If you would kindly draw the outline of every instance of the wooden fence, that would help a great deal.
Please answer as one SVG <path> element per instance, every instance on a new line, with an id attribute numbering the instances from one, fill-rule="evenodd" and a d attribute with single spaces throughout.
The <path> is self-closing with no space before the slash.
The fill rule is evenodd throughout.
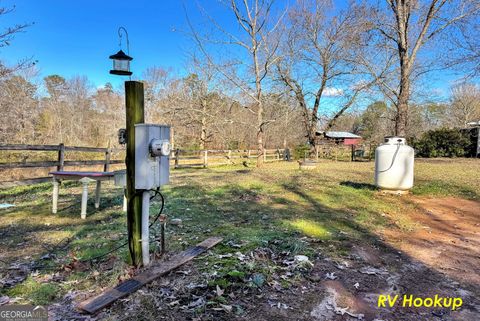
<path id="1" fill-rule="evenodd" d="M 317 160 L 322 158 L 325 159 L 329 159 L 337 161 L 369 161 L 373 159 L 374 155 L 375 149 L 377 145 L 365 143 L 357 145 L 346 145 L 340 144 L 330 143 L 328 144 L 322 144 L 316 145 L 316 151 L 315 156 Z"/>
<path id="2" fill-rule="evenodd" d="M 120 149 L 89 147 L 65 146 L 64 144 L 54 145 L 34 145 L 12 144 L 0 144 L 0 151 L 20 151 L 37 152 L 42 151 L 53 152 L 57 151 L 57 160 L 55 161 L 6 162 L 0 163 L 0 170 L 8 169 L 29 168 L 49 168 L 56 167 L 56 171 L 63 171 L 65 167 L 80 166 L 86 166 L 103 165 L 103 171 L 109 171 L 111 164 L 123 164 L 125 160 L 112 160 L 111 157 L 113 151 L 122 151 Z M 65 153 L 69 151 L 79 152 L 104 153 L 104 160 L 65 160 Z M 46 176 L 48 177 L 38 177 L 21 180 L 9 181 L 0 182 L 0 187 L 6 187 L 22 185 L 26 185 L 43 182 L 50 181 L 52 177 Z"/>
<path id="3" fill-rule="evenodd" d="M 205 168 L 211 166 L 235 164 L 239 162 L 249 161 L 251 159 L 256 159 L 258 156 L 258 150 L 185 150 L 177 149 L 172 152 L 171 158 L 174 162 L 174 168 L 178 168 L 201 167 Z M 263 162 L 271 162 L 283 160 L 284 149 L 272 149 L 268 150 L 266 149 L 263 155 Z"/>
<path id="4" fill-rule="evenodd" d="M 89 147 L 65 146 L 64 144 L 54 145 L 34 145 L 12 144 L 0 144 L 0 151 L 52 152 L 57 152 L 56 160 L 11 162 L 0 162 L 0 171 L 11 169 L 56 168 L 57 171 L 62 171 L 67 167 L 88 166 L 103 165 L 103 171 L 110 171 L 110 165 L 117 164 L 124 164 L 124 159 L 119 159 L 115 160 L 111 158 L 113 152 L 120 152 L 124 149 L 120 149 Z M 172 151 L 170 161 L 174 168 L 186 168 L 205 167 L 240 163 L 257 158 L 258 154 L 257 150 L 184 150 L 179 149 Z M 32 184 L 50 181 L 51 176 L 44 176 L 18 180 L 0 181 L 0 187 L 7 187 Z M 104 159 L 100 160 L 66 160 L 65 152 L 79 152 L 104 153 Z M 265 151 L 263 158 L 264 162 L 271 162 L 283 160 L 284 149 L 271 149 Z"/>

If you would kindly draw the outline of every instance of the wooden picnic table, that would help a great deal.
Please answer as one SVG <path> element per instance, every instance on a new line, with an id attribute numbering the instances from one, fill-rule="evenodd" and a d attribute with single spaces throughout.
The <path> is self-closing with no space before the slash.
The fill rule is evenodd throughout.
<path id="1" fill-rule="evenodd" d="M 84 219 L 86 218 L 86 214 L 88 195 L 88 184 L 91 182 L 96 182 L 95 199 L 95 208 L 99 208 L 100 203 L 101 181 L 112 180 L 114 177 L 114 172 L 101 172 L 79 171 L 55 171 L 48 173 L 53 176 L 53 192 L 52 213 L 57 213 L 58 198 L 59 192 L 59 186 L 62 180 L 73 180 L 80 181 L 83 186 L 82 192 L 81 207 L 81 218 Z M 124 211 L 125 209 L 125 198 L 124 200 Z"/>

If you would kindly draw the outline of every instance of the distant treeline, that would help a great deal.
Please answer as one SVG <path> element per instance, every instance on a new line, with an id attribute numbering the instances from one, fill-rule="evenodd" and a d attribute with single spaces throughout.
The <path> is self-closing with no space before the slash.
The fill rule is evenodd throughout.
<path id="1" fill-rule="evenodd" d="M 110 84 L 94 89 L 86 77 L 77 77 L 66 79 L 58 75 L 46 76 L 40 86 L 33 80 L 15 73 L 0 81 L 0 142 L 5 143 L 42 144 L 58 144 L 105 147 L 110 143 L 111 148 L 117 146 L 117 129 L 125 127 L 125 116 L 123 91 L 114 89 Z M 222 149 L 256 148 L 255 115 L 236 98 L 216 90 L 208 90 L 206 85 L 195 73 L 183 78 L 175 78 L 166 70 L 159 68 L 151 68 L 144 73 L 146 117 L 147 122 L 173 125 L 175 145 L 180 148 L 191 149 L 217 148 Z M 419 139 L 424 132 L 438 128 L 465 128 L 468 122 L 480 119 L 480 90 L 477 86 L 465 84 L 452 89 L 451 99 L 445 103 L 412 104 L 409 110 L 407 133 L 409 139 Z M 302 110 L 294 100 L 283 92 L 263 94 L 266 118 L 271 120 L 265 128 L 265 147 L 272 148 L 293 147 L 306 142 Z M 383 102 L 375 102 L 360 111 L 346 112 L 337 119 L 331 130 L 341 130 L 360 134 L 365 140 L 378 143 L 386 136 L 394 133 L 395 108 Z M 319 125 L 329 120 L 326 115 L 319 119 Z"/>

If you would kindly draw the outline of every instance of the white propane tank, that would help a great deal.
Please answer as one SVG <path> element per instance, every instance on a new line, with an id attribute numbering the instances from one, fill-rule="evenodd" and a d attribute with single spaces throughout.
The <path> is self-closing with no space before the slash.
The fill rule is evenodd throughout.
<path id="1" fill-rule="evenodd" d="M 414 175 L 414 149 L 406 144 L 405 138 L 393 136 L 385 137 L 385 143 L 378 147 L 375 152 L 375 182 L 376 186 L 382 189 L 393 190 L 407 190 L 413 187 Z"/>

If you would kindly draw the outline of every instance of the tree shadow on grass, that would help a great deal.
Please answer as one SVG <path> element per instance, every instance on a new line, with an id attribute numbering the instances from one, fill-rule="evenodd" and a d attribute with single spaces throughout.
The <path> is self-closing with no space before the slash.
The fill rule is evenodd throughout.
<path id="1" fill-rule="evenodd" d="M 346 186 L 361 190 L 368 190 L 373 191 L 377 190 L 377 187 L 375 185 L 367 183 L 356 182 L 348 181 L 344 181 L 340 182 L 341 187 L 342 186 Z"/>
<path id="2" fill-rule="evenodd" d="M 316 265 L 312 271 L 322 280 L 327 273 L 335 272 L 341 283 L 353 293 L 361 297 L 374 294 L 387 294 L 391 285 L 402 290 L 402 294 L 411 294 L 424 297 L 439 294 L 455 297 L 459 288 L 467 289 L 473 293 L 479 293 L 479 284 L 454 283 L 450 276 L 415 259 L 387 243 L 369 227 L 356 221 L 356 215 L 343 208 L 334 208 L 321 203 L 303 184 L 297 176 L 287 182 L 274 182 L 287 193 L 278 192 L 272 194 L 270 186 L 266 185 L 265 190 L 257 185 L 254 190 L 230 182 L 210 189 L 207 184 L 192 183 L 174 186 L 166 190 L 167 212 L 183 220 L 184 228 L 171 227 L 170 240 L 180 237 L 191 245 L 209 236 L 222 236 L 226 240 L 211 250 L 215 254 L 232 254 L 238 251 L 245 254 L 258 248 L 271 250 L 277 254 L 288 253 L 283 255 L 306 254 Z M 248 320 L 255 320 L 258 315 L 277 320 L 305 319 L 294 310 L 289 310 L 282 315 L 278 314 L 275 309 L 268 308 L 269 289 L 264 289 L 265 298 L 241 297 L 242 302 L 249 302 L 248 310 L 255 311 Z M 437 309 L 406 309 L 399 307 L 378 312 L 377 318 L 405 320 L 436 320 L 431 311 L 453 315 L 452 311 Z M 219 259 L 214 255 L 205 260 L 220 274 L 225 270 L 241 269 L 242 265 L 235 259 Z M 304 289 L 312 289 L 315 294 L 306 306 L 302 306 L 303 313 L 315 307 L 323 297 L 323 282 L 313 283 L 303 278 L 296 281 L 309 283 Z M 380 266 L 363 258 L 356 258 L 354 251 L 355 246 L 379 251 Z M 289 306 L 305 295 L 291 289 L 282 292 L 282 301 Z M 364 194 L 350 190 L 348 197 L 368 198 L 371 193 L 368 188 Z M 363 206 L 362 210 L 374 217 L 373 222 L 382 217 L 376 210 Z M 370 268 L 374 266 L 384 272 L 369 274 L 358 272 L 363 268 Z M 469 295 L 467 308 L 471 309 L 479 300 Z M 342 191 L 328 191 L 341 202 Z M 348 261 L 350 265 L 341 269 L 336 267 L 338 262 Z M 357 290 L 352 288 L 356 281 L 361 285 Z M 208 269 L 202 264 L 197 264 L 198 269 Z M 272 183 L 272 177 L 265 177 L 265 181 Z M 260 272 L 254 268 L 245 273 Z M 371 306 L 374 310 L 377 302 L 371 302 Z M 121 311 L 128 306 L 118 305 Z M 260 273 L 268 273 L 264 268 Z M 222 285 L 225 290 L 227 285 Z"/>
<path id="3" fill-rule="evenodd" d="M 319 201 L 294 177 L 285 183 L 273 182 L 287 193 L 295 195 L 295 200 L 286 196 L 273 194 L 258 186 L 254 189 L 243 187 L 234 183 L 225 183 L 214 188 L 192 181 L 187 184 L 168 187 L 164 191 L 166 202 L 166 215 L 183 219 L 183 227 L 169 226 L 167 236 L 171 251 L 175 252 L 187 246 L 195 244 L 209 236 L 223 236 L 226 241 L 212 249 L 213 253 L 233 253 L 237 251 L 245 253 L 259 247 L 270 248 L 278 252 L 285 251 L 292 253 L 295 246 L 294 242 L 305 243 L 304 238 L 322 241 L 307 244 L 315 253 L 310 257 L 317 262 L 333 262 L 339 258 L 353 261 L 351 250 L 353 246 L 380 248 L 382 257 L 386 263 L 384 267 L 398 278 L 397 285 L 409 294 L 427 295 L 436 291 L 454 296 L 459 286 L 478 292 L 478 284 L 466 285 L 462 283 L 452 286 L 446 275 L 404 254 L 385 242 L 372 231 L 355 220 L 355 215 L 346 210 L 329 207 Z M 336 272 L 342 282 L 362 280 L 359 295 L 375 292 L 387 291 L 382 287 L 388 285 L 387 276 L 380 275 L 366 276 L 358 272 L 359 267 L 369 266 L 370 262 L 362 262 L 352 267 Z M 99 213 L 99 221 L 90 220 L 78 224 L 86 224 L 74 233 L 75 237 L 82 238 L 93 233 L 97 239 L 108 234 L 108 225 L 101 226 L 111 213 Z M 414 320 L 420 317 L 417 311 L 394 309 L 388 311 L 387 318 L 400 316 L 399 320 Z M 268 305 L 266 295 L 264 299 L 247 298 L 253 302 L 249 309 L 256 310 Z M 381 279 L 382 288 L 376 288 L 372 285 L 376 279 Z M 299 294 L 292 293 L 286 300 L 296 300 Z M 298 254 L 305 254 L 305 247 L 297 247 Z M 381 214 L 372 210 L 368 214 L 378 218 Z M 307 308 L 311 309 L 317 303 L 314 299 Z M 471 304 L 478 304 L 478 300 L 470 297 Z M 322 279 L 328 271 L 319 270 Z M 77 246 L 92 246 L 87 241 Z M 333 263 L 328 263 L 328 269 L 335 269 Z M 239 244 L 239 248 L 228 245 L 229 241 L 233 244 Z M 370 193 L 368 189 L 361 197 L 367 197 Z M 219 260 L 219 265 L 230 260 Z M 120 309 L 128 308 L 120 303 Z M 312 285 L 317 288 L 317 294 L 321 286 Z M 341 203 L 341 192 L 337 198 Z M 98 227 L 102 227 L 102 231 L 98 234 Z M 270 184 L 273 178 L 266 178 Z M 277 318 L 282 321 L 288 318 Z M 77 208 L 74 215 L 78 215 Z M 160 205 L 155 203 L 154 208 Z"/>

